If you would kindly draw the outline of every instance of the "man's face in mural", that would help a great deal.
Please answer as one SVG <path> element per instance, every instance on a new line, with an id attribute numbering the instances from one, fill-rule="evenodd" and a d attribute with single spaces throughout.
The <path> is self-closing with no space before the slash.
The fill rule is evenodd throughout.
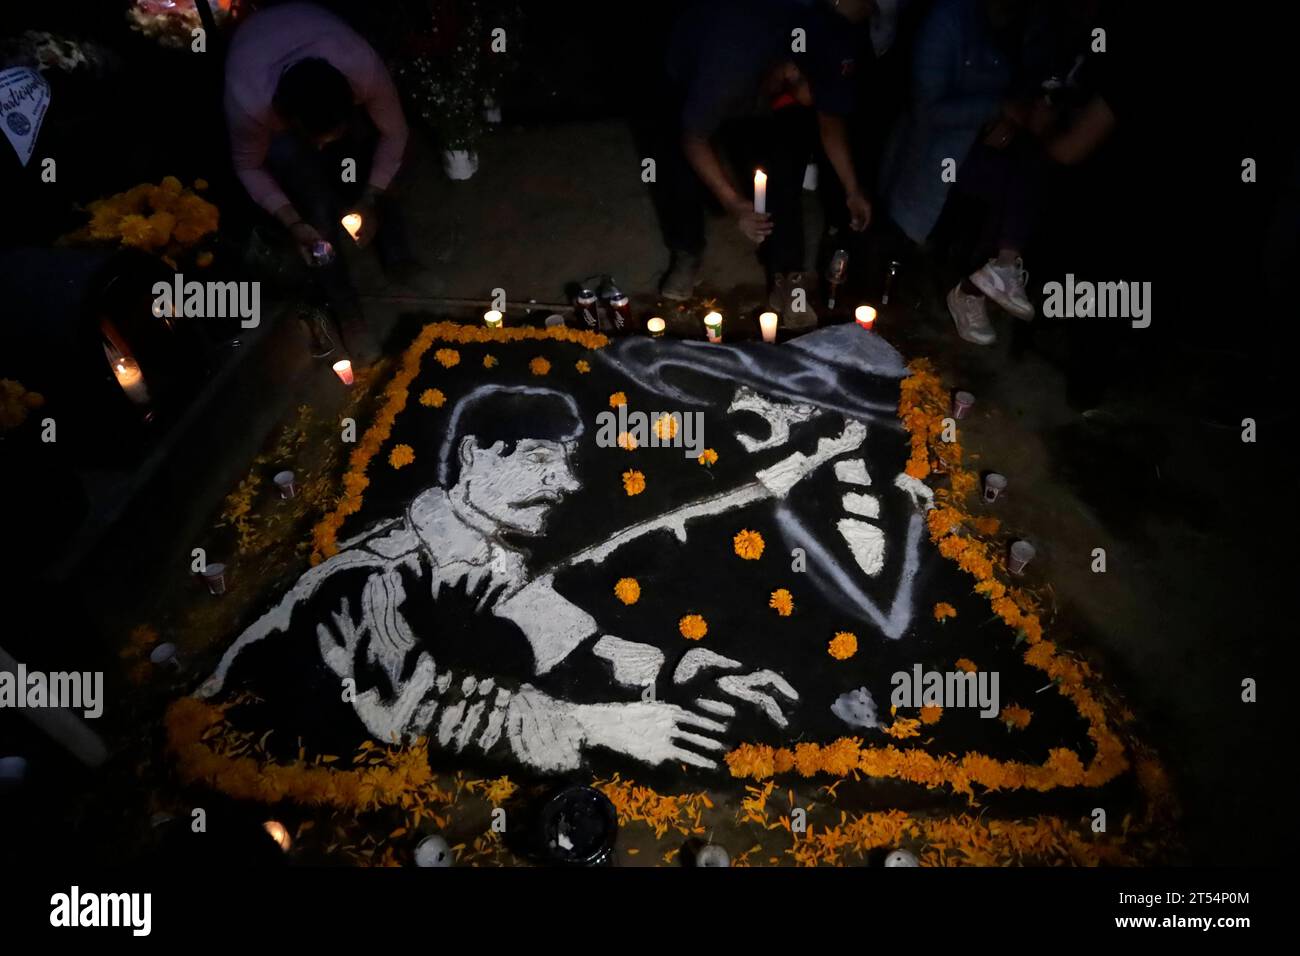
<path id="1" fill-rule="evenodd" d="M 506 529 L 529 535 L 542 534 L 550 509 L 560 502 L 565 494 L 579 490 L 581 486 L 572 472 L 569 447 L 561 442 L 535 439 L 519 440 L 511 452 L 506 452 L 504 443 L 499 441 L 486 448 L 479 447 L 475 436 L 466 436 L 459 447 L 460 465 L 459 483 L 468 504 Z"/>

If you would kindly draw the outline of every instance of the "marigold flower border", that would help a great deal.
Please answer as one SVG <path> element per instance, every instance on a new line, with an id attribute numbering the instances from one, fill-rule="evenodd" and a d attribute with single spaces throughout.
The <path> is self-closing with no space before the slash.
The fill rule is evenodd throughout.
<path id="1" fill-rule="evenodd" d="M 1027 789 L 1041 791 L 1073 786 L 1100 787 L 1117 777 L 1131 766 L 1124 745 L 1112 729 L 1101 704 L 1084 682 L 1094 674 L 1087 664 L 1058 653 L 1055 643 L 1044 639 L 1035 601 L 1024 590 L 1004 585 L 996 573 L 1006 565 L 962 505 L 978 480 L 973 471 L 962 468 L 960 444 L 939 440 L 951 411 L 948 393 L 929 361 L 921 359 L 909 363 L 910 374 L 900 385 L 899 415 L 910 435 L 911 453 L 905 471 L 920 480 L 935 472 L 951 475 L 951 488 L 935 490 L 943 505 L 930 511 L 927 518 L 931 538 L 943 554 L 977 579 L 975 590 L 989 598 L 994 611 L 1028 644 L 1023 660 L 1051 678 L 1059 693 L 1071 700 L 1088 726 L 1087 735 L 1095 744 L 1094 758 L 1086 767 L 1077 753 L 1067 748 L 1053 748 L 1042 765 L 1000 760 L 977 752 L 939 757 L 917 748 L 864 747 L 862 738 L 842 737 L 830 744 L 802 743 L 792 749 L 745 743 L 725 755 L 732 776 L 762 780 L 795 770 L 804 778 L 816 775 L 890 777 L 934 788 L 945 786 L 974 800 L 973 784 L 990 791 Z"/>

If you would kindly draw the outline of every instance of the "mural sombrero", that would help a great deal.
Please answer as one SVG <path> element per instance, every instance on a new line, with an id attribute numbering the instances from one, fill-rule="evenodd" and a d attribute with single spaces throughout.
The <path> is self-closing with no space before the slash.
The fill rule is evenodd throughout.
<path id="1" fill-rule="evenodd" d="M 1046 639 L 1036 599 L 1007 575 L 994 519 L 965 508 L 976 481 L 944 426 L 948 395 L 924 363 L 909 368 L 883 340 L 852 325 L 822 330 L 783 346 L 605 338 L 565 329 L 488 329 L 435 322 L 412 343 L 350 459 L 338 507 L 314 530 L 312 566 L 238 633 L 194 696 L 172 706 L 168 738 L 186 776 L 246 798 L 364 806 L 399 803 L 445 768 L 487 776 L 637 779 L 669 794 L 735 790 L 750 815 L 768 819 L 760 801 L 786 780 L 816 782 L 860 816 L 815 831 L 883 843 L 917 832 L 899 808 L 940 807 L 962 814 L 972 802 L 1021 823 L 994 832 L 1014 841 L 1017 826 L 1039 827 L 1080 862 L 1137 859 L 1121 835 L 1097 835 L 1090 813 L 1105 806 L 1128 827 L 1155 819 L 1165 798 L 1160 765 L 1120 729 L 1126 717 L 1086 664 Z M 211 743 L 219 727 L 259 738 L 258 754 L 225 761 Z M 989 833 L 989 823 L 958 816 L 927 823 Z"/>

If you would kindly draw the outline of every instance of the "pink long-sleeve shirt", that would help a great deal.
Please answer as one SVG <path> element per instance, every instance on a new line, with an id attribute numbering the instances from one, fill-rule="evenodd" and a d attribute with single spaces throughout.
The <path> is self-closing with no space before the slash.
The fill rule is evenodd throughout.
<path id="1" fill-rule="evenodd" d="M 379 189 L 388 188 L 400 165 L 409 135 L 396 89 L 386 67 L 374 49 L 345 22 L 322 8 L 306 2 L 284 4 L 256 13 L 236 31 L 228 53 L 225 81 L 225 109 L 231 137 L 232 156 L 237 175 L 255 202 L 272 213 L 290 201 L 264 164 L 272 137 L 286 128 L 271 104 L 281 75 L 289 66 L 306 58 L 324 58 L 348 79 L 356 102 L 364 106 L 380 134 L 368 182 Z"/>

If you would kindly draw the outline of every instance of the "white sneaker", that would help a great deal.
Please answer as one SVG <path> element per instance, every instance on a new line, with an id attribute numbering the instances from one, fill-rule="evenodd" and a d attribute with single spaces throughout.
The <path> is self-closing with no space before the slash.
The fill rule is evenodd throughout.
<path id="1" fill-rule="evenodd" d="M 947 294 L 947 304 L 960 338 L 968 342 L 979 345 L 990 345 L 996 343 L 996 334 L 987 315 L 984 297 L 979 295 L 968 295 L 961 291 L 960 283 Z"/>
<path id="2" fill-rule="evenodd" d="M 1035 316 L 1034 306 L 1027 296 L 1025 288 L 1029 276 L 1023 266 L 1023 260 L 1018 258 L 1014 264 L 1003 266 L 992 259 L 970 276 L 970 281 L 988 297 L 1009 313 L 1019 319 L 1030 320 Z"/>

